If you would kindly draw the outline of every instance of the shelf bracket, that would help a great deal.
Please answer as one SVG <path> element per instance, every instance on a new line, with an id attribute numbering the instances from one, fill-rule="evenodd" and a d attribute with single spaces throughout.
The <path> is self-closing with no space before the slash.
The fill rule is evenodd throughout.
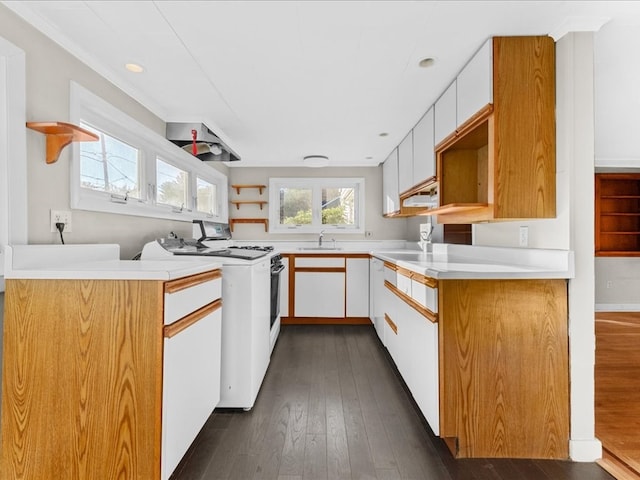
<path id="1" fill-rule="evenodd" d="M 62 122 L 26 122 L 27 127 L 46 135 L 46 163 L 51 164 L 57 162 L 62 149 L 73 142 L 96 141 L 100 138 L 96 134 L 75 125 Z"/>

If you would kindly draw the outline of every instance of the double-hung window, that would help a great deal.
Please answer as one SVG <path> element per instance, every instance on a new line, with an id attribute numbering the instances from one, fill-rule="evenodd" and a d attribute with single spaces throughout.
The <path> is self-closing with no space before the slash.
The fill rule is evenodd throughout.
<path id="1" fill-rule="evenodd" d="M 99 141 L 74 143 L 71 173 L 71 207 L 77 209 L 189 221 L 196 219 L 207 219 L 223 222 L 228 222 L 227 189 L 227 179 L 225 175 L 199 160 L 82 87 L 72 82 L 71 87 L 71 121 L 98 135 Z"/>
<path id="2" fill-rule="evenodd" d="M 364 178 L 271 178 L 269 182 L 270 233 L 317 233 L 321 231 L 340 233 L 364 233 Z"/>

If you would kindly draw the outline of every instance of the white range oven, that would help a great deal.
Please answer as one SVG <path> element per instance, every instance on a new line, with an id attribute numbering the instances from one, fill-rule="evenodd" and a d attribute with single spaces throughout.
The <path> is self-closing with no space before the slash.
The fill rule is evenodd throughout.
<path id="1" fill-rule="evenodd" d="M 279 274 L 283 268 L 280 262 L 281 256 L 269 246 L 247 245 L 234 245 L 228 225 L 216 222 L 194 221 L 194 239 L 164 238 L 145 244 L 139 260 L 177 258 L 184 255 L 195 256 L 213 256 L 222 264 L 222 304 L 221 383 L 219 408 L 241 408 L 249 411 L 254 404 L 269 364 L 271 354 L 280 330 L 279 303 L 273 304 L 274 294 L 271 288 L 279 288 Z M 280 292 L 276 292 L 275 298 L 277 303 Z"/>

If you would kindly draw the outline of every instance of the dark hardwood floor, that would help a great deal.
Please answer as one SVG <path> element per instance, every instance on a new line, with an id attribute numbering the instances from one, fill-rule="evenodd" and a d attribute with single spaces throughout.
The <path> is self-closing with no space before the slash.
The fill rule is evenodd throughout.
<path id="1" fill-rule="evenodd" d="M 453 459 L 443 442 L 433 435 L 408 394 L 394 367 L 371 326 L 334 326 L 284 325 L 255 407 L 250 411 L 215 410 L 173 476 L 174 480 L 255 479 L 291 480 L 333 479 L 500 480 L 601 480 L 613 478 L 596 464 L 564 461 L 493 459 Z"/>

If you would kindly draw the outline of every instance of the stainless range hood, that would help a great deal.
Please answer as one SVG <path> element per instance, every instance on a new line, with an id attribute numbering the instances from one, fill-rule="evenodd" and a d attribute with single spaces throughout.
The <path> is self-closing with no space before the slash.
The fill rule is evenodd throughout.
<path id="1" fill-rule="evenodd" d="M 186 151 L 203 161 L 239 161 L 240 157 L 230 148 L 213 132 L 205 125 L 201 123 L 179 123 L 171 122 L 166 124 L 166 138 Z"/>

